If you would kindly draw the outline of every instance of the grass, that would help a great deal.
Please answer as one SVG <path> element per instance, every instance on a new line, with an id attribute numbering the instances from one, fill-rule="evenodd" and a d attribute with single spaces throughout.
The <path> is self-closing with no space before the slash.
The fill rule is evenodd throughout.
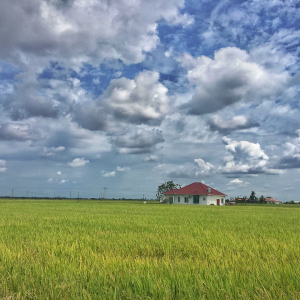
<path id="1" fill-rule="evenodd" d="M 298 266 L 300 259 L 300 209 L 296 206 L 275 205 L 226 207 L 207 206 L 151 205 L 140 202 L 105 201 L 80 201 L 0 200 L 0 299 L 175 299 L 300 299 L 300 270 Z"/>

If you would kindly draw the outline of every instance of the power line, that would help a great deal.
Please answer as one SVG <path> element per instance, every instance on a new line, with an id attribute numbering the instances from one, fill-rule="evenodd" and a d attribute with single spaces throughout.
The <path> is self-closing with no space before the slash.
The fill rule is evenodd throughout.
<path id="1" fill-rule="evenodd" d="M 55 190 L 94 190 L 101 190 L 101 188 L 85 187 L 78 187 L 78 186 L 73 188 L 71 187 L 55 187 Z M 140 191 L 152 193 L 154 192 L 153 190 L 149 191 L 150 190 L 145 190 L 142 188 L 138 189 L 126 188 L 122 189 L 106 187 L 106 189 L 113 190 L 126 191 L 131 192 L 129 191 L 134 191 L 138 192 Z M 14 190 L 23 189 L 26 191 L 26 189 L 47 189 L 49 188 L 28 186 L 27 187 L 19 186 L 20 187 L 16 186 L 18 187 L 14 187 Z M 10 188 L 10 186 L 0 186 L 0 188 Z"/>

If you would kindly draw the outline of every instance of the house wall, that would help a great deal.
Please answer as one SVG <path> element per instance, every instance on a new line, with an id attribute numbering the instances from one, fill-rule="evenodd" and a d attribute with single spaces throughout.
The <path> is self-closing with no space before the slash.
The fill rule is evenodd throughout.
<path id="1" fill-rule="evenodd" d="M 220 199 L 220 205 L 224 205 L 225 205 L 225 196 L 206 195 L 199 195 L 199 204 L 194 204 L 193 201 L 193 195 L 174 195 L 173 198 L 173 204 L 192 205 L 210 205 L 212 204 L 217 205 L 217 199 Z M 184 201 L 185 197 L 188 197 L 188 203 L 187 203 Z M 180 202 L 178 202 L 178 197 L 180 200 Z M 223 204 L 222 203 L 222 198 L 223 200 Z"/>

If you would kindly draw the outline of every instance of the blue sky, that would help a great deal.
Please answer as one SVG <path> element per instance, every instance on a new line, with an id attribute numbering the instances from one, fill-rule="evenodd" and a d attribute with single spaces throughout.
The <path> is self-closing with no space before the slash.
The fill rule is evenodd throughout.
<path id="1" fill-rule="evenodd" d="M 300 2 L 290 0 L 248 1 L 118 0 L 114 1 L 84 0 L 36 0 L 14 1 L 4 0 L 0 14 L 0 115 L 0 194 L 21 196 L 46 196 L 71 196 L 98 197 L 106 191 L 107 198 L 140 197 L 154 198 L 159 183 L 170 180 L 183 185 L 200 180 L 232 197 L 247 195 L 253 190 L 259 195 L 271 196 L 280 200 L 299 200 L 298 189 L 300 170 L 299 72 L 300 32 Z"/>

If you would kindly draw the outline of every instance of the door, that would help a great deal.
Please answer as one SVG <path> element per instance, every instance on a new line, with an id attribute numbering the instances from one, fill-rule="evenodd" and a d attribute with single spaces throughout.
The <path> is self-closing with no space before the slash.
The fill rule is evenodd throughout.
<path id="1" fill-rule="evenodd" d="M 195 204 L 199 204 L 199 195 L 194 195 L 193 198 L 193 203 Z"/>
<path id="2" fill-rule="evenodd" d="M 220 205 L 220 199 L 217 199 L 217 205 Z"/>

